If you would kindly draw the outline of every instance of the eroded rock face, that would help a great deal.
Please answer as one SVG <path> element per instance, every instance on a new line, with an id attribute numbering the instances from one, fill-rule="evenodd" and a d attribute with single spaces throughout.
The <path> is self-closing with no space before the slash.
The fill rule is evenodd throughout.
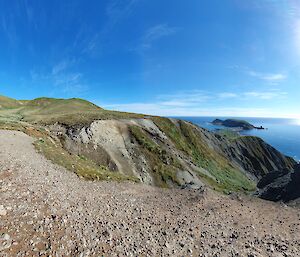
<path id="1" fill-rule="evenodd" d="M 257 137 L 247 136 L 240 137 L 234 140 L 229 140 L 221 136 L 202 128 L 198 128 L 199 136 L 203 138 L 208 148 L 212 148 L 216 152 L 223 156 L 233 164 L 236 167 L 254 181 L 257 181 L 270 172 L 277 170 L 283 170 L 285 169 L 289 171 L 293 170 L 294 165 L 296 165 L 296 161 L 293 159 L 284 155 L 261 139 Z"/>
<path id="2" fill-rule="evenodd" d="M 273 201 L 282 201 L 286 202 L 294 200 L 300 198 L 300 166 L 299 164 L 295 166 L 294 171 L 290 171 L 286 169 L 285 170 L 277 171 L 272 172 L 263 177 L 259 182 L 257 186 L 259 189 L 258 194 L 260 198 Z"/>
<path id="3" fill-rule="evenodd" d="M 131 145 L 128 131 L 128 126 L 123 122 L 115 120 L 99 120 L 92 123 L 87 127 L 80 127 L 76 128 L 57 125 L 51 127 L 51 131 L 60 137 L 62 143 L 65 149 L 74 154 L 85 156 L 92 160 L 99 165 L 107 166 L 112 171 L 119 172 L 130 175 L 134 175 L 138 177 L 146 184 L 151 184 L 151 177 L 149 177 L 147 172 L 143 172 L 143 165 L 139 166 L 141 173 L 137 169 L 138 164 L 133 162 L 134 152 L 134 147 Z M 142 157 L 140 162 L 143 164 Z"/>
<path id="4" fill-rule="evenodd" d="M 177 147 L 175 142 L 168 137 L 166 132 L 159 128 L 153 120 L 149 119 L 121 119 L 119 120 L 99 120 L 92 122 L 89 126 L 81 127 L 69 127 L 57 124 L 49 127 L 51 132 L 59 137 L 65 149 L 74 154 L 85 156 L 92 160 L 99 165 L 103 165 L 107 167 L 112 171 L 135 176 L 139 178 L 142 183 L 153 185 L 158 185 L 158 176 L 162 176 L 165 183 L 170 186 L 191 187 L 201 187 L 203 184 L 201 175 L 214 180 L 214 176 L 204 167 L 195 163 L 193 158 L 192 149 L 194 143 L 192 137 L 182 130 L 182 126 L 188 126 L 198 141 L 203 152 L 202 156 L 204 163 L 207 159 L 225 162 L 227 166 L 240 171 L 252 180 L 257 181 L 270 172 L 274 170 L 281 170 L 285 169 L 290 171 L 295 164 L 294 160 L 285 156 L 259 138 L 253 137 L 242 137 L 236 140 L 231 141 L 207 130 L 186 122 L 173 119 L 169 120 L 178 130 L 183 140 L 191 145 L 190 153 L 185 152 Z M 152 145 L 141 145 L 132 134 L 131 127 L 133 126 L 142 129 L 142 135 L 146 136 L 150 140 Z M 157 160 L 165 167 L 172 170 L 164 175 L 159 174 L 161 166 L 157 165 Z M 151 153 L 153 149 L 156 154 Z M 156 160 L 155 154 L 159 156 Z"/>
<path id="5" fill-rule="evenodd" d="M 133 119 L 131 120 L 101 120 L 95 121 L 88 127 L 67 127 L 57 124 L 50 127 L 51 132 L 60 137 L 62 144 L 70 153 L 78 155 L 86 156 L 98 164 L 106 166 L 112 171 L 119 172 L 128 175 L 133 175 L 139 178 L 141 182 L 152 185 L 156 185 L 156 175 L 153 170 L 155 168 L 151 156 L 142 151 L 139 145 L 134 139 L 130 132 L 130 126 L 136 126 L 141 128 L 146 131 L 156 144 L 160 146 L 164 151 L 169 153 L 170 158 L 175 155 L 179 155 L 179 153 L 163 132 L 156 126 L 152 120 L 146 119 Z M 203 184 L 196 174 L 200 169 L 191 163 L 189 158 L 186 160 L 178 158 L 182 165 L 182 169 L 177 168 L 173 171 L 176 179 L 177 186 L 190 186 L 194 188 L 201 187 Z M 165 181 L 170 187 L 174 186 L 174 181 Z M 169 161 L 167 157 L 165 161 L 168 165 Z"/>
<path id="6" fill-rule="evenodd" d="M 282 154 L 277 150 L 265 142 L 261 139 L 257 137 L 252 137 L 244 136 L 246 137 L 241 137 L 235 140 L 228 145 L 228 147 L 225 147 L 225 152 L 229 158 L 243 170 L 247 171 L 253 179 L 258 180 L 262 178 L 265 175 L 275 170 L 284 170 L 282 169 L 292 170 L 296 162 L 291 158 L 287 157 Z"/>

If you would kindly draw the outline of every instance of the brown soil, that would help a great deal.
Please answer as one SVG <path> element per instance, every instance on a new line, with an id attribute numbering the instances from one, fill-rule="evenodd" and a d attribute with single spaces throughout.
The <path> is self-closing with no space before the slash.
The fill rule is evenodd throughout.
<path id="1" fill-rule="evenodd" d="M 170 256 L 299 256 L 300 248 L 300 211 L 282 204 L 273 203 L 245 196 L 224 196 L 207 189 L 189 190 L 162 189 L 140 184 L 104 182 L 88 182 L 80 179 L 74 174 L 52 163 L 36 152 L 32 144 L 33 139 L 20 132 L 0 131 L 0 256 Z"/>

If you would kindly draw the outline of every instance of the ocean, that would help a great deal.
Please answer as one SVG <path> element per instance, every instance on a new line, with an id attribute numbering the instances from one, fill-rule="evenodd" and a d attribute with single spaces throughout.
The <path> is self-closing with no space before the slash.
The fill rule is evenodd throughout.
<path id="1" fill-rule="evenodd" d="M 263 126 L 267 130 L 258 130 L 254 129 L 249 131 L 243 131 L 239 134 L 246 135 L 256 136 L 264 139 L 268 143 L 284 154 L 293 157 L 295 160 L 300 161 L 300 120 L 290 119 L 268 118 L 234 118 L 245 120 L 256 126 Z M 175 117 L 177 118 L 189 121 L 199 126 L 207 129 L 213 131 L 217 129 L 224 128 L 219 126 L 212 125 L 210 122 L 217 118 L 224 119 L 229 118 L 219 117 Z"/>

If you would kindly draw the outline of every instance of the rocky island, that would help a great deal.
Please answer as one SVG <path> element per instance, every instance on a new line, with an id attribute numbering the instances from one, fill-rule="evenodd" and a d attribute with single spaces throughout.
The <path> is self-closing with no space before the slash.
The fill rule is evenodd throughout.
<path id="1" fill-rule="evenodd" d="M 215 120 L 211 122 L 214 125 L 227 127 L 232 128 L 239 128 L 243 130 L 259 129 L 261 130 L 265 129 L 264 127 L 260 126 L 259 127 L 255 126 L 248 122 L 244 120 L 232 119 L 220 120 L 222 119 L 215 119 Z"/>

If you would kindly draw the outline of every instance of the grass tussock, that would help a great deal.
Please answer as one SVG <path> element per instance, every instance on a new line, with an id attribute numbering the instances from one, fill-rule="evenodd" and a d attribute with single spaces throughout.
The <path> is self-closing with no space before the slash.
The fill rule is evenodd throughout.
<path id="1" fill-rule="evenodd" d="M 189 154 L 190 152 L 189 146 L 187 140 L 183 137 L 179 127 L 178 127 L 169 119 L 161 117 L 153 117 L 152 119 L 159 129 L 164 132 L 167 136 L 175 145 L 177 149 L 186 153 Z"/>

